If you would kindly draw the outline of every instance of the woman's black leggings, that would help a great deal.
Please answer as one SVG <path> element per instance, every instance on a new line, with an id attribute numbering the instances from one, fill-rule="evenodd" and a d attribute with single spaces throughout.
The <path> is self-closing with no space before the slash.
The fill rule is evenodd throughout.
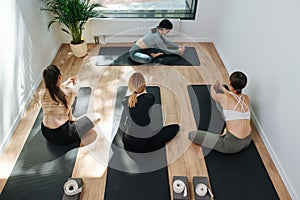
<path id="1" fill-rule="evenodd" d="M 123 135 L 123 139 L 125 150 L 138 153 L 143 153 L 155 151 L 164 147 L 165 143 L 169 141 L 175 137 L 179 130 L 179 125 L 177 124 L 173 124 L 164 127 L 156 134 L 154 136 L 147 138 L 137 138 L 132 136 L 128 136 L 128 135 L 124 133 Z"/>
<path id="2" fill-rule="evenodd" d="M 41 125 L 41 130 L 44 137 L 49 141 L 56 144 L 62 145 L 69 144 L 75 142 L 80 142 L 82 137 L 90 130 L 94 127 L 93 123 L 88 117 L 84 116 L 72 123 L 68 120 L 66 123 L 55 129 L 51 129 L 46 127 L 42 122 Z"/>

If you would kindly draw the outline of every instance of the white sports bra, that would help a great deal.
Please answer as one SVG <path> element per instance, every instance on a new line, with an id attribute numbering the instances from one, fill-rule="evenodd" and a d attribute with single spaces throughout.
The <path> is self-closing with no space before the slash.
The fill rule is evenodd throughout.
<path id="1" fill-rule="evenodd" d="M 244 103 L 245 95 L 241 95 L 240 97 L 235 94 L 231 92 L 229 92 L 237 101 L 237 103 L 232 110 L 227 110 L 223 109 L 223 113 L 225 117 L 226 121 L 235 120 L 246 119 L 250 119 L 251 115 L 249 107 Z M 241 111 L 236 111 L 236 109 L 238 106 L 239 104 L 241 107 Z M 247 109 L 249 111 L 244 111 Z"/>

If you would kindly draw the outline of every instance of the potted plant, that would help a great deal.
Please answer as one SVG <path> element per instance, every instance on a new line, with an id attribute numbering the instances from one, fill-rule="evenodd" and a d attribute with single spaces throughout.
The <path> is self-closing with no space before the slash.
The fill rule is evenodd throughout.
<path id="1" fill-rule="evenodd" d="M 98 12 L 93 9 L 97 7 L 102 7 L 102 4 L 94 3 L 90 4 L 90 0 L 41 0 L 41 10 L 47 12 L 52 13 L 53 17 L 47 24 L 49 30 L 52 24 L 57 23 L 63 27 L 60 29 L 70 35 L 72 39 L 70 43 L 71 49 L 75 57 L 84 57 L 87 53 L 87 45 L 82 36 L 83 30 L 85 25 L 89 18 L 97 17 L 99 16 Z"/>

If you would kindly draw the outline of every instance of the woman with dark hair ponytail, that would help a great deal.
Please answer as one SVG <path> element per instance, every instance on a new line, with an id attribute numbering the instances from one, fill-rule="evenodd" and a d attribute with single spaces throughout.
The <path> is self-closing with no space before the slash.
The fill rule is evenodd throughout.
<path id="1" fill-rule="evenodd" d="M 128 88 L 131 93 L 131 95 L 124 98 L 122 102 L 124 109 L 122 114 L 122 118 L 125 122 L 120 124 L 122 125 L 120 127 L 123 132 L 123 141 L 125 149 L 132 152 L 141 153 L 152 152 L 164 147 L 166 142 L 170 141 L 171 139 L 175 137 L 179 130 L 179 124 L 173 124 L 162 127 L 162 125 L 155 120 L 153 115 L 150 111 L 155 114 L 156 109 L 154 104 L 155 98 L 152 94 L 146 92 L 146 84 L 144 76 L 140 73 L 134 73 L 129 79 L 128 84 Z"/>
<path id="2" fill-rule="evenodd" d="M 229 78 L 229 87 L 225 88 L 219 81 L 212 85 L 210 90 L 212 98 L 217 102 L 217 106 L 223 116 L 226 123 L 226 128 L 222 135 L 215 134 L 200 130 L 189 132 L 189 139 L 195 143 L 203 146 L 208 147 L 220 152 L 225 153 L 236 153 L 248 147 L 252 139 L 250 120 L 251 113 L 250 112 L 250 101 L 248 96 L 242 93 L 242 89 L 246 86 L 247 82 L 247 77 L 243 72 L 237 71 L 231 74 Z"/>
<path id="3" fill-rule="evenodd" d="M 57 85 L 57 81 L 61 81 L 62 77 L 60 73 L 60 70 L 54 65 L 49 65 L 43 72 L 43 77 L 46 88 L 47 88 L 52 99 L 59 104 L 59 102 L 62 102 L 65 107 L 68 108 L 67 101 L 65 94 Z M 72 77 L 69 81 L 69 82 L 72 81 L 74 85 L 75 81 L 75 77 Z"/>
<path id="4" fill-rule="evenodd" d="M 183 55 L 185 50 L 185 45 L 179 45 L 167 39 L 166 35 L 172 30 L 173 26 L 172 22 L 168 19 L 164 19 L 160 21 L 158 26 L 151 29 L 151 31 L 142 37 L 137 40 L 129 50 L 129 55 L 132 61 L 142 64 L 146 64 L 149 63 L 154 62 L 156 58 L 161 57 L 164 55 L 170 55 L 172 54 Z"/>
<path id="5" fill-rule="evenodd" d="M 45 85 L 45 89 L 42 89 L 39 93 L 40 102 L 43 110 L 43 120 L 41 126 L 42 133 L 46 139 L 53 143 L 58 144 L 67 144 L 75 142 L 80 142 L 83 135 L 93 128 L 96 123 L 100 121 L 100 116 L 96 113 L 90 113 L 76 120 L 73 118 L 71 105 L 73 104 L 77 92 L 75 88 L 77 80 L 76 76 L 70 78 L 66 81 L 62 83 L 62 76 L 58 67 L 54 65 L 49 65 L 43 72 L 43 78 Z"/>

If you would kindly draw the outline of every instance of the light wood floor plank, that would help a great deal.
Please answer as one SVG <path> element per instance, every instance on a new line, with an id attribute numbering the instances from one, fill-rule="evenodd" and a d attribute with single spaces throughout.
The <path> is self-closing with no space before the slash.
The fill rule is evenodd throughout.
<path id="1" fill-rule="evenodd" d="M 179 123 L 181 128 L 179 133 L 172 141 L 167 144 L 167 153 L 170 188 L 172 190 L 172 180 L 173 176 L 187 176 L 189 181 L 189 194 L 194 200 L 194 195 L 192 189 L 192 176 L 208 176 L 204 157 L 200 146 L 195 145 L 190 142 L 187 137 L 189 131 L 197 129 L 196 128 L 186 86 L 193 84 L 212 84 L 216 79 L 226 82 L 229 74 L 223 64 L 213 44 L 211 43 L 189 43 L 185 45 L 195 47 L 202 65 L 195 67 L 185 66 L 96 66 L 95 64 L 100 46 L 130 46 L 130 43 L 115 43 L 106 45 L 96 44 L 89 44 L 88 47 L 89 54 L 83 58 L 75 58 L 72 54 L 69 45 L 62 44 L 52 62 L 59 66 L 62 72 L 64 80 L 73 75 L 78 75 L 81 86 L 88 86 L 92 88 L 92 93 L 88 111 L 101 113 L 102 117 L 98 127 L 89 133 L 89 137 L 84 138 L 78 153 L 72 177 L 83 177 L 85 185 L 81 199 L 88 200 L 96 200 L 104 199 L 108 157 L 109 153 L 109 147 L 112 137 L 113 120 L 116 96 L 116 91 L 119 86 L 126 86 L 130 74 L 137 70 L 145 75 L 148 85 L 158 85 L 161 89 L 162 107 L 165 125 L 175 123 Z M 38 104 L 37 94 L 40 89 L 45 86 L 41 83 L 19 124 L 13 136 L 6 146 L 0 158 L 0 190 L 1 192 L 12 170 L 32 127 L 40 108 Z M 268 152 L 253 123 L 254 141 L 274 185 L 279 195 L 280 199 L 291 199 L 289 194 Z"/>

